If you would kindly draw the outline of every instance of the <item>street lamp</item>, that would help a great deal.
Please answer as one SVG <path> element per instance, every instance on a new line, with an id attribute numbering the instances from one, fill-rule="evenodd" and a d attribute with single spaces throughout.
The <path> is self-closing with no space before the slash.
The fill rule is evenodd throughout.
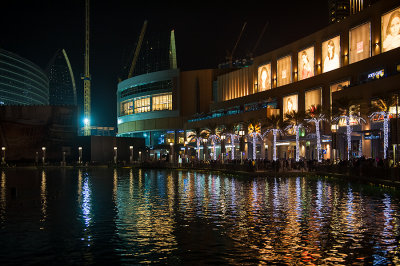
<path id="1" fill-rule="evenodd" d="M 115 147 L 114 148 L 114 163 L 117 164 L 117 149 L 119 148 Z"/>
<path id="2" fill-rule="evenodd" d="M 134 162 L 133 161 L 133 146 L 129 146 L 130 152 L 130 163 Z"/>
<path id="3" fill-rule="evenodd" d="M 6 147 L 2 147 L 2 154 L 3 152 L 2 159 L 2 164 L 5 164 L 5 158 L 6 154 L 5 156 L 6 151 Z"/>
<path id="4" fill-rule="evenodd" d="M 79 154 L 78 163 L 81 164 L 82 160 L 82 147 L 78 147 Z"/>
<path id="5" fill-rule="evenodd" d="M 43 166 L 45 163 L 45 157 L 46 151 L 46 147 L 42 147 L 43 154 L 42 159 Z"/>

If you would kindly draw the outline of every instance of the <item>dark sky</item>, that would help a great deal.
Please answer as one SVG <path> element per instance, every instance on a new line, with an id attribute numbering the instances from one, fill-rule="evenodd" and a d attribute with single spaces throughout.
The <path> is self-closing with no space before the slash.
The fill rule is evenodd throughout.
<path id="1" fill-rule="evenodd" d="M 116 126 L 116 93 L 118 76 L 122 69 L 124 60 L 123 55 L 134 49 L 144 20 L 147 19 L 150 26 L 175 30 L 178 66 L 182 70 L 214 68 L 225 60 L 226 50 L 232 50 L 245 20 L 247 24 L 234 56 L 240 58 L 252 51 L 265 24 L 269 21 L 268 27 L 254 53 L 257 56 L 306 36 L 328 25 L 327 0 L 291 1 L 244 1 L 237 3 L 226 1 L 188 1 L 184 4 L 177 2 L 167 2 L 147 1 L 143 4 L 136 1 L 98 1 L 91 1 L 90 71 L 92 76 L 92 125 L 107 126 Z M 2 1 L 0 17 L 0 47 L 30 60 L 44 69 L 56 50 L 63 47 L 67 52 L 77 81 L 78 103 L 83 107 L 83 83 L 80 78 L 83 72 L 84 52 L 84 0 L 20 1 Z"/>

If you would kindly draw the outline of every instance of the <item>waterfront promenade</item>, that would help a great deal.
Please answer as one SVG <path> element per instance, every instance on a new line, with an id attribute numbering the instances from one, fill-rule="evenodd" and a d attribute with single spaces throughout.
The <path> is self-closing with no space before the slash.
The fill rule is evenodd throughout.
<path id="1" fill-rule="evenodd" d="M 185 170 L 208 171 L 216 171 L 230 174 L 234 174 L 248 176 L 290 176 L 294 175 L 307 176 L 312 175 L 327 176 L 349 180 L 368 182 L 376 184 L 400 188 L 400 167 L 396 166 L 390 161 L 360 158 L 347 161 L 341 161 L 334 163 L 328 160 L 320 162 L 313 160 L 295 162 L 294 160 L 288 160 L 280 159 L 276 161 L 264 160 L 259 160 L 255 161 L 251 160 L 228 160 L 223 163 L 219 161 L 193 161 L 185 163 L 173 163 L 163 160 L 147 160 L 140 162 L 137 161 L 130 163 L 123 161 L 116 164 L 112 162 L 106 163 L 88 164 L 64 164 L 60 163 L 32 164 L 3 164 L 0 168 L 64 168 L 94 168 L 102 167 L 113 168 L 122 168 L 166 169 Z"/>

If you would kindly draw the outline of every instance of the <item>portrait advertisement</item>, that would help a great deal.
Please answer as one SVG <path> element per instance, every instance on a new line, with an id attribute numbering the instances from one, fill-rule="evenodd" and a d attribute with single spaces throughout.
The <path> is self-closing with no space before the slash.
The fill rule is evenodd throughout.
<path id="1" fill-rule="evenodd" d="M 282 86 L 288 84 L 292 82 L 292 73 L 291 60 L 291 56 L 289 55 L 282 58 L 280 58 L 277 62 L 277 86 Z"/>
<path id="2" fill-rule="evenodd" d="M 340 67 L 340 36 L 337 36 L 333 38 L 326 41 L 322 43 L 322 71 L 323 73 L 336 69 Z"/>
<path id="3" fill-rule="evenodd" d="M 263 91 L 271 89 L 271 63 L 267 63 L 269 64 L 266 64 L 259 66 L 258 71 L 258 92 Z"/>
<path id="4" fill-rule="evenodd" d="M 385 52 L 391 50 L 395 48 L 400 47 L 400 7 L 396 8 L 396 9 L 389 12 L 385 14 L 381 17 L 381 32 L 382 48 L 382 52 Z"/>
<path id="5" fill-rule="evenodd" d="M 371 57 L 371 24 L 372 23 L 368 22 L 354 28 L 350 30 L 349 35 L 349 39 L 350 55 L 349 62 L 354 63 L 367 58 Z"/>
<path id="6" fill-rule="evenodd" d="M 296 94 L 292 95 L 291 95 L 283 97 L 283 115 L 284 115 L 291 112 L 292 111 L 298 111 L 298 95 Z"/>
<path id="7" fill-rule="evenodd" d="M 314 46 L 312 46 L 308 48 L 303 50 L 298 53 L 298 80 L 301 80 L 314 76 Z"/>
<path id="8" fill-rule="evenodd" d="M 321 88 L 316 89 L 310 90 L 305 92 L 305 109 L 306 111 L 310 109 L 312 105 L 317 106 L 317 105 L 321 105 L 322 107 L 322 92 Z"/>

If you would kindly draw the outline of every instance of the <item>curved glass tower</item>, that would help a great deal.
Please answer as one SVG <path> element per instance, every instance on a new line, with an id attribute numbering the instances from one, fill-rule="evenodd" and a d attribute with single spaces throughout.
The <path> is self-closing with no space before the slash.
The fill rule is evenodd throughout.
<path id="1" fill-rule="evenodd" d="M 49 81 L 46 75 L 40 67 L 30 61 L 15 54 L 2 49 L 0 49 L 0 105 L 49 105 Z"/>
<path id="2" fill-rule="evenodd" d="M 64 49 L 59 49 L 61 50 L 57 50 L 53 57 L 50 61 L 46 69 L 47 74 L 49 79 L 49 99 L 50 105 L 77 105 L 77 98 L 75 81 L 74 76 L 69 59 Z"/>

